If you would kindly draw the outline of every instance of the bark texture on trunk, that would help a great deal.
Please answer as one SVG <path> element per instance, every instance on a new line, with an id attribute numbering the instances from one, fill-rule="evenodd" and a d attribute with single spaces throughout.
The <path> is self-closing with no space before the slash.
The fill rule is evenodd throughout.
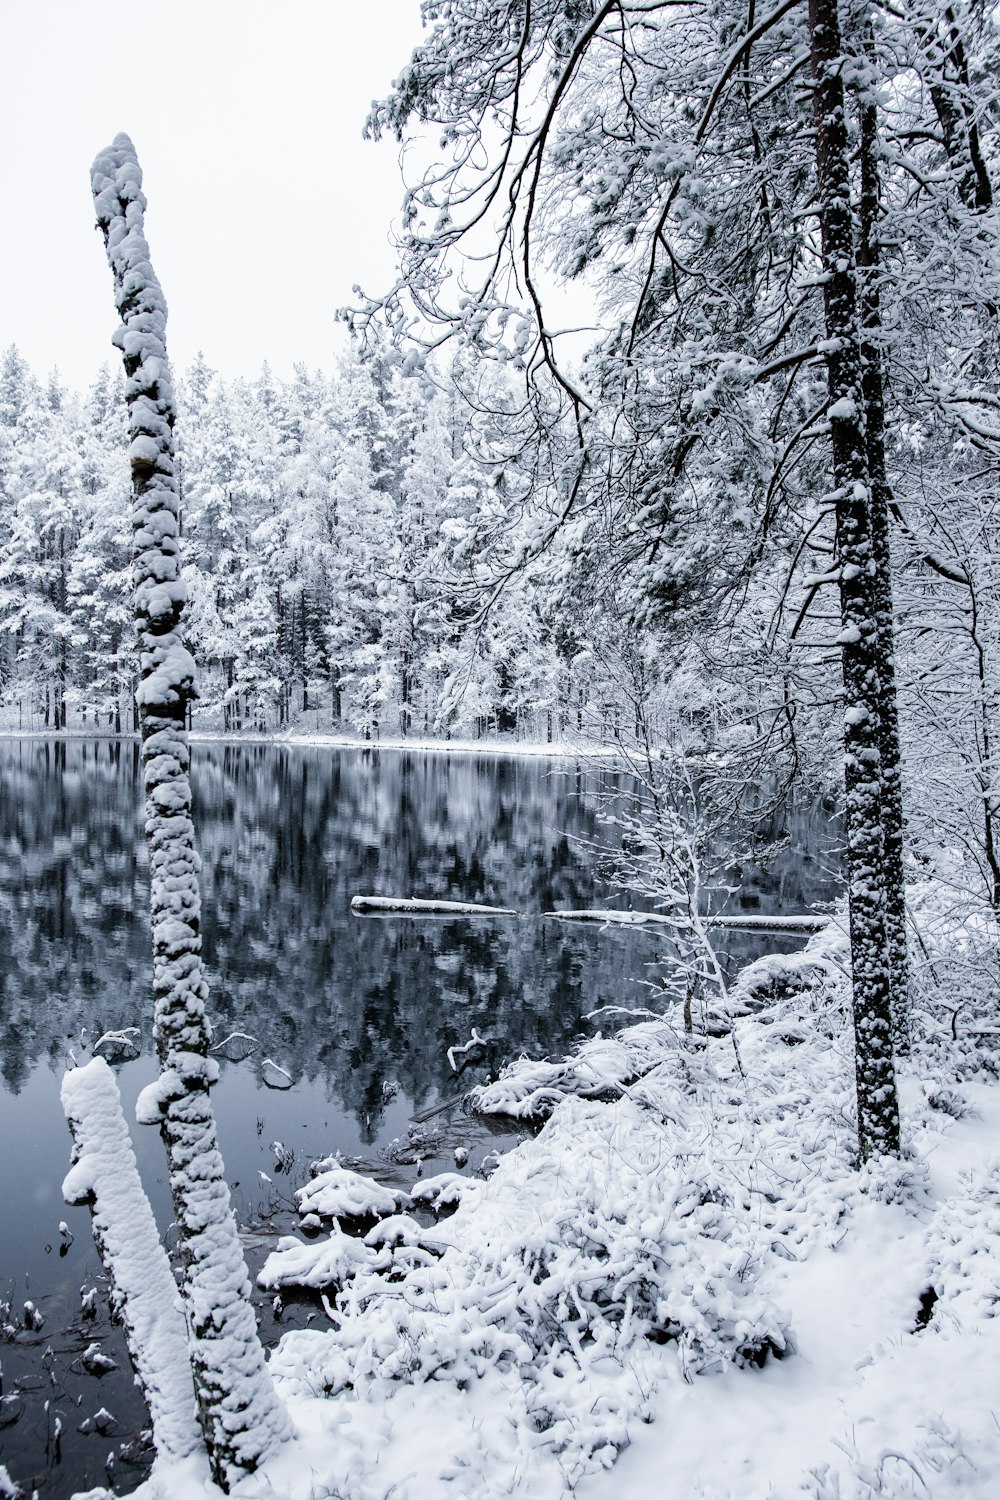
<path id="1" fill-rule="evenodd" d="M 167 1152 L 169 1180 L 185 1272 L 184 1291 L 198 1408 L 214 1478 L 225 1488 L 273 1454 L 289 1430 L 288 1419 L 271 1386 L 249 1296 L 249 1282 L 229 1200 L 210 1096 L 219 1068 L 209 1056 L 210 1030 L 206 1014 L 207 985 L 201 963 L 199 860 L 194 845 L 186 720 L 196 670 L 179 632 L 186 594 L 180 571 L 178 497 L 173 438 L 175 407 L 165 344 L 166 303 L 151 265 L 145 235 L 141 171 L 130 139 L 120 134 L 92 167 L 92 192 L 114 279 L 116 305 L 122 321 L 112 340 L 124 356 L 132 475 L 133 585 L 140 654 L 139 706 L 154 953 L 155 1033 L 160 1062 L 160 1079 L 140 1096 L 140 1120 L 160 1126 Z"/>
<path id="2" fill-rule="evenodd" d="M 864 1160 L 881 1153 L 898 1154 L 900 1141 L 893 1049 L 889 948 L 886 913 L 885 850 L 882 828 L 881 710 L 883 687 L 875 578 L 877 563 L 873 545 L 860 350 L 860 326 L 841 38 L 837 0 L 809 0 L 809 22 L 814 95 L 816 157 L 822 240 L 832 456 L 835 491 L 837 560 L 840 584 L 842 666 L 845 707 L 844 729 L 848 883 L 860 1158 Z"/>
<path id="3" fill-rule="evenodd" d="M 894 497 L 887 477 L 880 304 L 878 223 L 880 211 L 879 137 L 876 103 L 865 99 L 861 109 L 860 152 L 860 197 L 858 263 L 861 280 L 861 355 L 866 454 L 869 474 L 875 620 L 880 678 L 879 741 L 882 778 L 881 792 L 890 995 L 895 1045 L 900 1053 L 909 1051 L 910 1021 L 904 863 L 905 828 L 895 663 L 895 635 L 891 569 L 889 516 Z"/>

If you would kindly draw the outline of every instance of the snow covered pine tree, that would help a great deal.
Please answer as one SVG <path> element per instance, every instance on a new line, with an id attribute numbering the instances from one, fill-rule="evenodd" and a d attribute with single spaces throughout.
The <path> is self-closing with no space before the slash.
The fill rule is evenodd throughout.
<path id="1" fill-rule="evenodd" d="M 404 136 L 414 118 L 435 128 L 421 133 L 419 176 L 405 202 L 398 285 L 358 313 L 361 324 L 380 316 L 399 334 L 432 349 L 449 335 L 526 374 L 526 401 L 556 443 L 578 433 L 577 479 L 550 508 L 556 524 L 573 517 L 577 555 L 598 547 L 617 559 L 617 586 L 631 591 L 633 615 L 674 633 L 686 614 L 704 630 L 785 556 L 802 557 L 816 533 L 834 557 L 818 579 L 806 580 L 802 619 L 822 583 L 838 587 L 860 1157 L 898 1152 L 899 1129 L 892 1043 L 905 1038 L 906 969 L 891 603 L 883 516 L 890 494 L 864 410 L 880 371 L 869 359 L 865 389 L 862 350 L 880 350 L 878 297 L 859 292 L 859 276 L 871 292 L 878 181 L 867 180 L 868 239 L 863 247 L 847 153 L 848 104 L 878 97 L 868 78 L 846 90 L 838 0 L 780 0 L 764 11 L 734 0 L 709 8 L 663 0 L 508 0 L 436 0 L 423 6 L 428 32 L 386 101 L 374 107 L 367 129 Z M 600 309 L 596 343 L 580 374 L 567 372 L 550 318 L 554 280 L 585 277 Z M 826 463 L 817 458 L 824 422 L 831 439 Z M 486 223 L 496 229 L 495 249 L 482 253 Z M 850 57 L 852 78 L 860 77 L 862 58 Z M 441 157 L 427 162 L 432 135 Z"/>
<path id="2" fill-rule="evenodd" d="M 122 321 L 112 340 L 122 351 L 126 376 L 133 500 L 133 582 L 140 655 L 139 703 L 150 869 L 158 1080 L 139 1097 L 139 1120 L 159 1125 L 167 1151 L 169 1180 L 184 1268 L 183 1292 L 189 1325 L 196 1398 L 214 1479 L 225 1489 L 276 1451 L 291 1429 L 267 1371 L 249 1295 L 249 1282 L 231 1210 L 210 1095 L 219 1067 L 208 1055 L 207 986 L 201 963 L 199 861 L 194 847 L 186 718 L 196 670 L 179 632 L 186 594 L 180 575 L 178 504 L 173 435 L 175 407 L 165 343 L 166 303 L 151 265 L 145 235 L 141 170 L 130 137 L 121 133 L 92 165 L 92 193 L 114 280 L 116 306 Z"/>

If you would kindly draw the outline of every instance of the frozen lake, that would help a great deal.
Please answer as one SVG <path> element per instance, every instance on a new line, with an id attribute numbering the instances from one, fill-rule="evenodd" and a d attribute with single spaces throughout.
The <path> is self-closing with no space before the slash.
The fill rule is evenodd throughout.
<path id="1" fill-rule="evenodd" d="M 657 944 L 646 929 L 601 931 L 537 919 L 371 919 L 350 914 L 353 894 L 413 895 L 507 906 L 531 915 L 555 907 L 629 906 L 602 881 L 598 848 L 614 837 L 601 821 L 602 800 L 628 794 L 627 776 L 563 762 L 470 755 L 208 745 L 195 747 L 192 775 L 197 837 L 203 860 L 203 932 L 216 1038 L 237 1030 L 253 1038 L 253 1051 L 241 1061 L 224 1061 L 215 1098 L 234 1207 L 249 1240 L 268 1222 L 287 1227 L 292 1192 L 310 1158 L 337 1150 L 373 1161 L 448 1154 L 457 1142 L 470 1145 L 473 1164 L 496 1143 L 455 1111 L 432 1114 L 412 1140 L 411 1122 L 520 1053 L 560 1053 L 598 1026 L 586 1014 L 604 1004 L 645 1005 L 645 982 L 656 977 Z M 119 1347 L 102 1308 L 96 1326 L 80 1321 L 80 1287 L 102 1284 L 85 1211 L 65 1207 L 59 1188 L 69 1162 L 69 1139 L 58 1100 L 59 1080 L 71 1053 L 82 1059 L 104 1030 L 139 1027 L 142 1055 L 118 1068 L 128 1116 L 139 1088 L 152 1077 L 149 936 L 138 748 L 129 742 L 6 740 L 0 742 L 0 1201 L 0 1300 L 11 1303 L 1 1340 L 0 1458 L 17 1482 L 53 1500 L 104 1480 L 106 1456 L 116 1454 L 115 1487 L 131 1489 L 143 1473 L 119 1454 L 142 1424 L 142 1409 L 125 1373 L 96 1382 L 80 1361 L 95 1336 L 114 1354 Z M 771 874 L 747 868 L 734 910 L 797 912 L 833 893 L 824 821 L 802 815 Z M 170 1220 L 159 1137 L 135 1129 L 140 1166 L 165 1233 Z M 724 942 L 734 961 L 802 941 L 730 934 Z M 446 1054 L 474 1031 L 486 1040 L 456 1082 Z M 38 1330 L 24 1327 L 23 1304 L 29 1297 L 46 1320 Z M 115 1422 L 78 1434 L 102 1405 Z M 60 1220 L 75 1238 L 61 1245 Z"/>

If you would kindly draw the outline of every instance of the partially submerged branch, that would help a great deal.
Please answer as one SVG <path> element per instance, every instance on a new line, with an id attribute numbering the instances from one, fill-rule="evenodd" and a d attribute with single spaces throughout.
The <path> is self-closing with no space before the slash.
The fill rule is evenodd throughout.
<path id="1" fill-rule="evenodd" d="M 88 1065 L 65 1073 L 60 1096 L 73 1139 L 72 1166 L 62 1185 L 66 1202 L 90 1206 L 94 1238 L 110 1282 L 112 1303 L 121 1316 L 136 1377 L 148 1404 L 156 1452 L 166 1459 L 180 1459 L 196 1451 L 201 1446 L 185 1320 L 178 1290 L 138 1173 L 114 1074 L 104 1059 L 96 1056 Z"/>

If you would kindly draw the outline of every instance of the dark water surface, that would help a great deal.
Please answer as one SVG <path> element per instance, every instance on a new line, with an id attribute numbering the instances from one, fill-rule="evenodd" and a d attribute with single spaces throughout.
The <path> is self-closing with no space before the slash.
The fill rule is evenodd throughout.
<path id="1" fill-rule="evenodd" d="M 603 1004 L 643 1005 L 658 970 L 656 942 L 643 930 L 600 930 L 540 921 L 535 914 L 553 907 L 629 906 L 599 878 L 596 845 L 609 843 L 600 799 L 628 793 L 627 777 L 560 762 L 463 755 L 213 745 L 196 747 L 192 771 L 197 837 L 203 860 L 203 932 L 216 1038 L 237 1030 L 255 1039 L 250 1057 L 224 1063 L 215 1096 L 223 1154 L 252 1264 L 259 1264 L 269 1223 L 287 1229 L 292 1195 L 311 1157 L 335 1151 L 386 1163 L 421 1155 L 438 1171 L 459 1141 L 472 1148 L 471 1169 L 494 1144 L 487 1130 L 448 1113 L 432 1117 L 414 1138 L 411 1121 L 520 1053 L 559 1054 L 597 1026 L 586 1015 Z M 10 1307 L 0 1318 L 0 1459 L 16 1482 L 53 1500 L 104 1481 L 106 1457 L 114 1455 L 116 1489 L 132 1489 L 145 1471 L 133 1439 L 146 1420 L 126 1370 L 95 1380 L 81 1361 L 91 1341 L 122 1360 L 85 1211 L 64 1206 L 59 1188 L 69 1163 L 69 1139 L 57 1096 L 62 1072 L 107 1030 L 139 1027 L 142 1055 L 117 1067 L 128 1119 L 139 1089 L 152 1077 L 147 889 L 137 745 L 117 742 L 0 740 L 0 1296 Z M 803 815 L 789 830 L 793 842 L 767 873 L 747 868 L 734 910 L 800 911 L 833 893 L 826 823 Z M 474 921 L 352 917 L 349 899 L 358 892 L 486 902 L 533 915 Z M 169 1245 L 170 1216 L 159 1136 L 137 1126 L 133 1132 L 141 1171 Z M 486 1040 L 457 1081 L 446 1056 L 474 1030 Z M 734 935 L 726 941 L 735 962 L 783 944 Z M 81 1317 L 81 1287 L 99 1291 L 97 1320 Z M 27 1298 L 45 1319 L 40 1329 L 25 1324 Z M 305 1303 L 284 1316 L 301 1322 L 315 1314 Z"/>

